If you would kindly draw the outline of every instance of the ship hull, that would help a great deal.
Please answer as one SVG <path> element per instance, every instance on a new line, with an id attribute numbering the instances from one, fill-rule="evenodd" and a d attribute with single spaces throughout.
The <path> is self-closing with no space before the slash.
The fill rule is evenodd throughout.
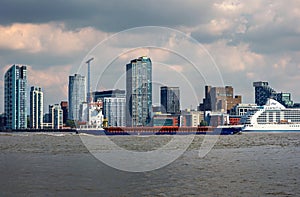
<path id="1" fill-rule="evenodd" d="M 246 126 L 241 130 L 244 132 L 300 132 L 300 124 L 262 124 L 260 125 L 253 125 Z"/>
<path id="2" fill-rule="evenodd" d="M 75 131 L 79 134 L 81 134 L 79 133 L 94 135 L 194 135 L 232 135 L 237 134 L 241 132 L 241 127 L 235 127 L 229 126 L 231 127 L 196 127 L 190 128 L 172 127 L 154 128 L 156 127 L 140 128 L 120 128 L 116 127 L 116 128 L 94 129 L 79 129 Z"/>

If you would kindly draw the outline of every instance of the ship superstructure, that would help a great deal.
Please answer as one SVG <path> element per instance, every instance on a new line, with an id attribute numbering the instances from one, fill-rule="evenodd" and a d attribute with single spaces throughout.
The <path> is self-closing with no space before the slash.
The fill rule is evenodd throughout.
<path id="1" fill-rule="evenodd" d="M 255 107 L 247 112 L 241 119 L 241 123 L 244 124 L 243 131 L 300 131 L 300 108 L 287 108 L 285 107 L 277 101 L 273 99 L 268 99 L 267 103 L 263 106 L 259 106 Z"/>

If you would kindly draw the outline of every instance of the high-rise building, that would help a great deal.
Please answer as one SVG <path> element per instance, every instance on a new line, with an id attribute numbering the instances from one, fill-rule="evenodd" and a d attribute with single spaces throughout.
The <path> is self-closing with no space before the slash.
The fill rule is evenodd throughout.
<path id="1" fill-rule="evenodd" d="M 79 113 L 80 105 L 84 102 L 86 102 L 86 77 L 79 74 L 75 74 L 74 76 L 69 76 L 69 92 L 68 96 L 69 102 L 69 119 L 74 120 L 79 120 Z"/>
<path id="2" fill-rule="evenodd" d="M 4 92 L 5 96 L 5 105 L 6 127 L 8 129 L 23 129 L 27 128 L 27 93 L 26 95 L 27 89 L 27 70 L 26 66 L 18 65 L 12 65 L 5 74 L 5 80 L 4 78 L 5 88 Z"/>
<path id="3" fill-rule="evenodd" d="M 36 87 L 32 86 L 31 88 L 30 95 L 30 128 L 39 129 L 43 128 L 43 93 L 40 87 Z"/>
<path id="4" fill-rule="evenodd" d="M 60 106 L 61 104 L 61 108 L 63 112 L 63 124 L 66 124 L 66 122 L 68 118 L 68 102 L 66 101 L 61 101 Z"/>
<path id="5" fill-rule="evenodd" d="M 4 113 L 2 114 L 0 114 L 0 130 L 5 130 L 6 126 L 6 118 Z"/>
<path id="6" fill-rule="evenodd" d="M 261 81 L 257 82 L 253 82 L 253 86 L 255 89 L 255 103 L 260 106 L 261 106 L 265 105 L 268 99 L 269 98 L 273 98 L 273 94 L 274 96 L 276 93 L 276 91 L 269 86 L 268 82 L 264 82 Z"/>
<path id="7" fill-rule="evenodd" d="M 126 99 L 124 98 L 112 98 L 106 97 L 105 99 L 104 97 L 103 113 L 105 120 L 106 118 L 108 122 L 108 126 L 123 127 L 127 126 L 126 125 L 126 112 L 125 114 L 126 106 Z"/>
<path id="8" fill-rule="evenodd" d="M 143 126 L 149 126 L 151 121 L 152 101 L 152 63 L 149 57 L 143 56 L 133 60 L 128 64 L 126 66 L 126 108 L 127 106 L 126 113 L 126 126 L 134 127 Z"/>
<path id="9" fill-rule="evenodd" d="M 53 105 L 49 105 L 49 112 L 51 120 L 53 130 L 54 129 L 59 129 L 63 127 L 63 112 L 60 105 L 59 104 L 55 104 Z"/>
<path id="10" fill-rule="evenodd" d="M 268 82 L 259 81 L 257 82 L 253 82 L 253 86 L 255 89 L 255 103 L 260 106 L 262 106 L 266 104 L 269 98 L 271 98 L 279 102 L 286 107 L 293 107 L 294 104 L 292 100 L 291 99 L 291 94 L 289 93 L 277 93 L 274 89 L 269 86 Z"/>
<path id="11" fill-rule="evenodd" d="M 164 86 L 160 88 L 161 104 L 161 111 L 162 113 L 179 114 L 180 112 L 180 94 L 179 87 L 170 87 Z"/>
<path id="12" fill-rule="evenodd" d="M 125 90 L 122 90 L 117 89 L 113 90 L 109 90 L 101 91 L 92 92 L 93 101 L 96 102 L 100 100 L 103 102 L 105 97 L 106 98 L 109 97 L 109 98 L 113 97 L 111 98 L 125 98 Z"/>
<path id="13" fill-rule="evenodd" d="M 203 99 L 203 103 L 200 103 L 199 107 L 198 105 L 198 111 L 210 111 L 212 110 L 211 101 L 211 97 L 210 92 L 212 87 L 210 86 L 205 86 L 205 97 Z"/>
<path id="14" fill-rule="evenodd" d="M 277 93 L 275 99 L 276 100 L 282 104 L 286 107 L 292 107 L 294 106 L 294 102 L 291 99 L 291 93 L 284 93 L 280 92 L 282 93 Z"/>
<path id="15" fill-rule="evenodd" d="M 199 107 L 199 111 L 214 111 L 225 112 L 229 113 L 232 108 L 236 105 L 240 103 L 241 103 L 242 97 L 239 95 L 234 96 L 233 91 L 233 87 L 229 86 L 221 87 L 217 87 L 205 86 L 205 97 Z"/>

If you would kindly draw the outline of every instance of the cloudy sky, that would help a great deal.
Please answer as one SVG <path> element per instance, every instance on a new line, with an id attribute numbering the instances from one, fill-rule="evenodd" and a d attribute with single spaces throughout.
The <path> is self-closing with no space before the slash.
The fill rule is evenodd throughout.
<path id="1" fill-rule="evenodd" d="M 175 0 L 155 1 L 133 0 L 129 1 L 73 0 L 60 1 L 56 0 L 49 1 L 27 0 L 0 0 L 0 68 L 1 72 L 0 81 L 0 112 L 4 111 L 3 75 L 11 64 L 21 64 L 28 65 L 28 84 L 39 86 L 44 89 L 45 105 L 58 103 L 62 100 L 67 100 L 68 76 L 77 72 L 84 72 L 83 66 L 86 59 L 91 56 L 95 57 L 93 75 L 93 90 L 100 90 L 114 88 L 124 88 L 125 78 L 124 79 L 125 66 L 131 59 L 147 54 L 153 61 L 154 94 L 158 95 L 158 89 L 160 85 L 181 86 L 182 108 L 191 107 L 195 108 L 198 102 L 203 96 L 205 83 L 219 86 L 219 82 L 214 83 L 214 79 L 220 78 L 224 85 L 232 85 L 235 89 L 235 93 L 243 95 L 243 102 L 254 102 L 252 82 L 260 80 L 268 81 L 276 91 L 291 92 L 294 101 L 300 102 L 300 94 L 298 82 L 300 81 L 300 2 L 296 0 L 285 1 L 281 0 L 272 1 L 252 0 L 220 0 L 216 1 L 206 0 L 198 1 L 194 0 L 180 1 Z"/>

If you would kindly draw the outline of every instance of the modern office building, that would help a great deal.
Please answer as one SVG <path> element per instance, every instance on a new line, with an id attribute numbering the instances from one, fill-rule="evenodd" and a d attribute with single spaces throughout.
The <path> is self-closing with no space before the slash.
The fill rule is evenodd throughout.
<path id="1" fill-rule="evenodd" d="M 161 110 L 162 113 L 179 114 L 180 114 L 180 94 L 179 87 L 170 87 L 164 86 L 160 88 Z"/>
<path id="2" fill-rule="evenodd" d="M 6 118 L 4 113 L 2 114 L 0 114 L 0 130 L 5 130 L 6 126 Z"/>
<path id="3" fill-rule="evenodd" d="M 201 111 L 225 112 L 229 113 L 231 109 L 242 101 L 242 97 L 239 95 L 235 95 L 234 97 L 234 90 L 232 86 L 218 87 L 205 86 L 205 98 L 203 99 L 203 103 L 200 104 L 199 109 Z"/>
<path id="4" fill-rule="evenodd" d="M 262 106 L 265 105 L 269 98 L 271 98 L 277 101 L 286 107 L 293 107 L 294 104 L 292 100 L 291 99 L 291 94 L 289 93 L 285 93 L 279 92 L 281 93 L 276 92 L 273 88 L 270 87 L 268 82 L 259 81 L 257 82 L 253 82 L 253 86 L 255 89 L 255 102 L 258 106 Z"/>
<path id="5" fill-rule="evenodd" d="M 279 92 L 281 93 L 277 93 L 273 98 L 277 101 L 283 105 L 288 108 L 294 107 L 294 103 L 291 99 L 291 93 L 285 93 Z"/>
<path id="6" fill-rule="evenodd" d="M 43 128 L 43 93 L 40 87 L 36 87 L 32 86 L 30 92 L 30 128 L 36 129 L 40 129 Z"/>
<path id="7" fill-rule="evenodd" d="M 180 126 L 180 115 L 178 114 L 155 114 L 153 117 L 153 125 L 154 127 L 169 126 Z"/>
<path id="8" fill-rule="evenodd" d="M 69 90 L 68 95 L 69 109 L 69 113 L 68 115 L 69 119 L 77 121 L 78 119 L 79 121 L 79 113 L 80 105 L 84 102 L 86 102 L 86 77 L 79 74 L 75 74 L 74 76 L 69 76 Z"/>
<path id="9" fill-rule="evenodd" d="M 60 104 L 55 104 L 53 105 L 49 105 L 49 112 L 51 120 L 52 128 L 55 129 L 59 129 L 63 127 L 63 112 L 61 108 Z"/>
<path id="10" fill-rule="evenodd" d="M 224 125 L 228 125 L 230 122 L 229 118 L 229 114 L 221 112 L 206 112 L 204 117 L 205 121 L 210 125 L 208 126 L 215 126 L 213 127 Z"/>
<path id="11" fill-rule="evenodd" d="M 212 87 L 210 86 L 205 86 L 205 97 L 203 99 L 203 103 L 200 103 L 199 107 L 198 105 L 198 111 L 211 111 L 212 109 L 211 98 L 210 91 Z"/>
<path id="12" fill-rule="evenodd" d="M 204 119 L 204 113 L 203 111 L 183 110 L 181 113 L 181 126 L 185 126 L 196 127 L 200 125 L 201 121 L 205 120 Z"/>
<path id="13" fill-rule="evenodd" d="M 126 108 L 127 106 L 126 113 L 126 126 L 133 127 L 146 126 L 150 126 L 151 121 L 152 101 L 152 63 L 150 57 L 143 56 L 133 60 L 128 64 L 126 66 Z"/>
<path id="14" fill-rule="evenodd" d="M 104 98 L 125 98 L 125 90 L 122 90 L 116 89 L 114 90 L 110 90 L 100 91 L 92 92 L 93 101 L 96 102 L 100 100 L 103 102 L 104 100 Z"/>
<path id="15" fill-rule="evenodd" d="M 68 102 L 66 101 L 61 101 L 60 106 L 61 104 L 61 108 L 63 112 L 63 124 L 66 124 L 68 117 Z"/>
<path id="16" fill-rule="evenodd" d="M 106 97 L 105 99 L 104 97 L 103 113 L 105 120 L 106 118 L 108 122 L 108 126 L 119 127 L 125 127 L 126 125 L 126 112 L 125 114 L 126 106 L 126 99 L 124 98 L 112 98 Z"/>
<path id="17" fill-rule="evenodd" d="M 253 86 L 255 89 L 255 103 L 260 106 L 261 106 L 265 105 L 268 99 L 269 98 L 273 98 L 273 97 L 276 93 L 276 91 L 272 88 L 269 86 L 268 82 L 258 81 L 260 82 L 253 82 Z"/>
<path id="18" fill-rule="evenodd" d="M 5 105 L 4 106 L 5 110 L 6 122 L 6 129 L 23 129 L 27 128 L 27 93 L 26 95 L 27 89 L 27 70 L 26 66 L 22 65 L 12 65 L 5 74 L 4 84 L 5 88 L 4 93 L 4 101 Z"/>

